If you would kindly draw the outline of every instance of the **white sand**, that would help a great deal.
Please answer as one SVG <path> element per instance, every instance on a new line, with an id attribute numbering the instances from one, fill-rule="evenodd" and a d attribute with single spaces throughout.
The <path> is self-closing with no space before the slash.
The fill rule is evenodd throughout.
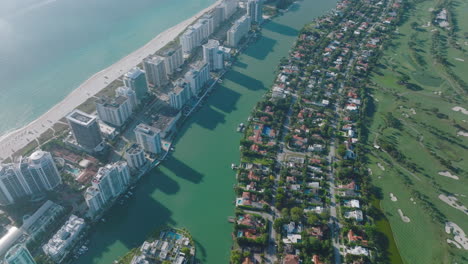
<path id="1" fill-rule="evenodd" d="M 398 212 L 400 216 L 402 221 L 406 223 L 409 223 L 411 221 L 410 218 L 404 215 L 401 209 L 398 209 Z"/>
<path id="2" fill-rule="evenodd" d="M 453 233 L 454 235 L 454 240 L 466 250 L 468 250 L 468 238 L 463 230 L 456 224 L 452 222 L 446 222 L 445 229 L 446 233 L 449 234 Z M 448 238 L 446 242 L 451 243 Z"/>
<path id="3" fill-rule="evenodd" d="M 187 28 L 191 24 L 205 13 L 209 11 L 222 1 L 218 1 L 192 17 L 161 33 L 144 46 L 133 52 L 107 68 L 95 74 L 73 91 L 63 100 L 53 107 L 47 112 L 35 120 L 24 127 L 9 133 L 0 138 L 0 160 L 5 159 L 37 138 L 70 112 L 103 89 L 110 83 L 140 63 L 146 57 L 153 54 L 173 40 Z"/>
<path id="4" fill-rule="evenodd" d="M 453 111 L 460 112 L 466 115 L 468 115 L 468 110 L 465 109 L 465 108 L 458 106 L 456 106 L 452 108 Z"/>
<path id="5" fill-rule="evenodd" d="M 460 131 L 459 132 L 458 130 L 457 135 L 460 136 L 468 137 L 468 132 Z"/>
<path id="6" fill-rule="evenodd" d="M 459 61 L 464 62 L 464 59 L 460 58 L 455 58 L 455 60 Z"/>
<path id="7" fill-rule="evenodd" d="M 446 240 L 448 244 L 452 244 L 456 246 L 458 249 L 462 249 L 461 245 L 454 241 L 450 239 L 448 239 Z"/>
<path id="8" fill-rule="evenodd" d="M 450 173 L 449 171 L 444 171 L 446 172 L 439 172 L 438 174 L 442 176 L 448 177 L 456 180 L 459 180 L 459 177 Z"/>
<path id="9" fill-rule="evenodd" d="M 377 163 L 378 167 L 383 171 L 385 171 L 385 167 L 380 163 Z"/>
<path id="10" fill-rule="evenodd" d="M 396 202 L 398 200 L 396 196 L 392 193 L 390 193 L 390 195 L 391 201 Z"/>
<path id="11" fill-rule="evenodd" d="M 468 210 L 466 206 L 459 204 L 458 205 L 458 200 L 456 197 L 452 196 L 447 196 L 443 194 L 439 194 L 438 198 L 452 207 L 463 212 L 467 215 L 468 215 Z"/>

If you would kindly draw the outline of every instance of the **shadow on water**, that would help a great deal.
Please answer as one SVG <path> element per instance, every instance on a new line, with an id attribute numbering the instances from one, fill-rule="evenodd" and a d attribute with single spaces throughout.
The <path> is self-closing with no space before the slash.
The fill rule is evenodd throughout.
<path id="1" fill-rule="evenodd" d="M 239 67 L 240 68 L 245 69 L 249 66 L 247 64 L 240 61 L 236 61 L 234 64 L 235 67 Z"/>
<path id="2" fill-rule="evenodd" d="M 267 24 L 266 23 L 265 29 L 270 31 L 275 32 L 279 34 L 290 36 L 297 36 L 299 32 L 297 29 L 281 24 L 278 23 L 274 21 L 272 21 Z"/>
<path id="3" fill-rule="evenodd" d="M 219 84 L 214 95 L 216 100 L 208 100 L 208 105 L 212 106 L 226 113 L 230 113 L 235 110 L 237 109 L 236 106 L 237 101 L 240 99 L 241 95 L 237 92 L 230 89 L 224 86 L 220 85 Z"/>
<path id="4" fill-rule="evenodd" d="M 263 83 L 263 82 L 260 81 L 233 69 L 233 70 L 226 75 L 226 79 L 244 87 L 250 90 L 265 90 L 266 88 Z"/>
<path id="5" fill-rule="evenodd" d="M 194 243 L 197 249 L 196 256 L 196 261 L 197 259 L 200 263 L 204 263 L 206 261 L 207 257 L 207 252 L 206 250 L 200 242 L 195 239 L 194 238 Z"/>
<path id="6" fill-rule="evenodd" d="M 164 167 L 171 171 L 176 176 L 197 184 L 201 182 L 202 182 L 203 176 L 203 175 L 179 160 L 171 155 L 170 154 L 164 164 Z M 158 179 L 160 174 L 164 175 L 159 170 L 157 174 Z"/>
<path id="7" fill-rule="evenodd" d="M 90 251 L 78 259 L 77 263 L 96 263 L 92 260 L 101 259 L 109 252 L 115 250 L 111 248 L 117 240 L 127 248 L 134 248 L 139 246 L 147 237 L 152 231 L 162 226 L 178 224 L 172 218 L 172 212 L 166 207 L 152 197 L 153 193 L 158 190 L 166 194 L 175 194 L 179 192 L 180 186 L 168 176 L 158 170 L 157 173 L 152 173 L 141 179 L 134 192 L 136 196 L 131 198 L 122 205 L 115 206 L 105 215 L 111 215 L 113 216 L 104 223 L 100 223 L 93 228 L 89 246 Z M 124 234 L 129 232 L 133 234 L 130 236 Z M 107 239 L 110 237 L 116 238 L 114 239 Z M 106 262 L 111 263 L 112 259 Z"/>
<path id="8" fill-rule="evenodd" d="M 264 60 L 267 56 L 269 53 L 274 51 L 274 46 L 276 45 L 277 41 L 264 35 L 258 41 L 254 48 L 247 48 L 244 54 L 259 60 Z"/>
<path id="9" fill-rule="evenodd" d="M 205 128 L 210 130 L 214 130 L 217 126 L 218 124 L 226 122 L 224 114 L 216 110 L 210 106 L 206 104 L 199 112 L 199 113 L 201 117 L 193 120 L 196 120 L 194 121 L 189 121 L 187 125 L 184 125 L 184 127 L 188 127 L 195 122 L 197 124 Z"/>

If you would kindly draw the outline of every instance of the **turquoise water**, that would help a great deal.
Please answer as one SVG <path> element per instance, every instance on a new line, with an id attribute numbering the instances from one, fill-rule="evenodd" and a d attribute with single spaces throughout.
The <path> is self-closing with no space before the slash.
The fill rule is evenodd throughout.
<path id="1" fill-rule="evenodd" d="M 187 228 L 191 234 L 197 247 L 197 256 L 203 264 L 228 264 L 232 238 L 233 227 L 227 218 L 234 215 L 235 198 L 233 187 L 235 180 L 235 173 L 231 168 L 231 163 L 239 164 L 239 142 L 242 134 L 235 131 L 239 123 L 245 123 L 252 109 L 272 84 L 275 77 L 275 70 L 281 58 L 287 55 L 303 25 L 326 12 L 335 6 L 336 0 L 304 0 L 294 7 L 287 13 L 266 24 L 263 29 L 262 38 L 245 50 L 233 67 L 225 76 L 223 83 L 218 85 L 200 110 L 192 115 L 181 129 L 175 144 L 175 149 L 159 167 L 143 177 L 135 189 L 133 198 L 122 206 L 115 206 L 105 217 L 107 222 L 98 224 L 90 239 L 89 251 L 78 260 L 78 264 L 107 264 L 123 255 L 130 249 L 138 246 L 156 229 L 169 225 Z"/>
<path id="2" fill-rule="evenodd" d="M 213 0 L 48 0 L 0 0 L 0 7 L 0 99 L 0 135 L 14 128 L 20 127 L 35 119 L 61 100 L 75 88 L 95 73 L 105 68 L 145 44 L 159 33 L 192 16 L 216 1 Z"/>

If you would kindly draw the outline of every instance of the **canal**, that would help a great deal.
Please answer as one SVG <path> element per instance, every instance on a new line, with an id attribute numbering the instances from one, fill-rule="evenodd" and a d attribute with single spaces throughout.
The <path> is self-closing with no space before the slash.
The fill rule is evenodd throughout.
<path id="1" fill-rule="evenodd" d="M 162 165 L 143 177 L 134 191 L 135 195 L 123 205 L 117 205 L 107 214 L 105 223 L 100 223 L 91 237 L 89 251 L 77 261 L 83 264 L 97 263 L 104 264 L 111 263 L 132 248 L 139 246 L 152 231 L 163 225 L 171 225 L 188 228 L 197 244 L 197 256 L 202 263 L 213 264 L 228 263 L 230 254 L 232 225 L 227 222 L 228 216 L 234 215 L 234 192 L 235 174 L 230 165 L 239 162 L 239 142 L 241 134 L 236 131 L 237 125 L 246 120 L 256 103 L 272 84 L 275 70 L 281 58 L 286 56 L 303 25 L 324 14 L 335 6 L 337 0 L 303 0 L 294 5 L 288 12 L 264 25 L 261 39 L 244 51 L 230 72 L 226 74 L 224 82 L 216 88 L 203 107 L 190 118 L 182 128 L 175 143 L 175 149 Z"/>

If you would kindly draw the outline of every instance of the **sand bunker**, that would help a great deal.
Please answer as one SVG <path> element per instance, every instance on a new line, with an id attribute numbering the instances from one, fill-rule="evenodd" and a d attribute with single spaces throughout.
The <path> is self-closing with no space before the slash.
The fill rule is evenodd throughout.
<path id="1" fill-rule="evenodd" d="M 455 60 L 463 62 L 466 60 L 459 58 L 455 58 Z"/>
<path id="2" fill-rule="evenodd" d="M 410 110 L 413 115 L 416 115 L 416 110 L 413 108 L 410 109 Z"/>
<path id="3" fill-rule="evenodd" d="M 466 206 L 458 204 L 458 200 L 456 197 L 452 196 L 447 196 L 443 194 L 441 194 L 437 197 L 452 207 L 463 212 L 468 215 L 468 210 Z"/>
<path id="4" fill-rule="evenodd" d="M 452 222 L 446 222 L 445 229 L 446 233 L 449 234 L 453 233 L 455 241 L 448 239 L 447 238 L 447 242 L 455 245 L 459 248 L 463 248 L 468 251 L 468 239 L 466 236 L 465 232 L 456 224 Z"/>
<path id="5" fill-rule="evenodd" d="M 396 202 L 398 200 L 396 196 L 392 193 L 390 193 L 390 195 L 391 201 Z"/>
<path id="6" fill-rule="evenodd" d="M 410 218 L 404 215 L 401 209 L 398 209 L 398 212 L 400 216 L 402 221 L 406 223 L 409 223 L 410 222 Z"/>
<path id="7" fill-rule="evenodd" d="M 385 171 L 385 167 L 380 163 L 377 163 L 378 167 L 383 171 Z"/>
<path id="8" fill-rule="evenodd" d="M 458 106 L 454 107 L 453 106 L 452 110 L 458 112 L 460 112 L 466 115 L 468 115 L 468 110 L 465 109 L 465 108 Z"/>
<path id="9" fill-rule="evenodd" d="M 456 135 L 461 136 L 468 137 L 468 132 L 460 131 L 456 133 L 458 134 Z"/>
<path id="10" fill-rule="evenodd" d="M 459 177 L 450 173 L 449 171 L 444 171 L 446 172 L 439 172 L 438 174 L 442 176 L 448 177 L 456 180 L 459 180 Z"/>

